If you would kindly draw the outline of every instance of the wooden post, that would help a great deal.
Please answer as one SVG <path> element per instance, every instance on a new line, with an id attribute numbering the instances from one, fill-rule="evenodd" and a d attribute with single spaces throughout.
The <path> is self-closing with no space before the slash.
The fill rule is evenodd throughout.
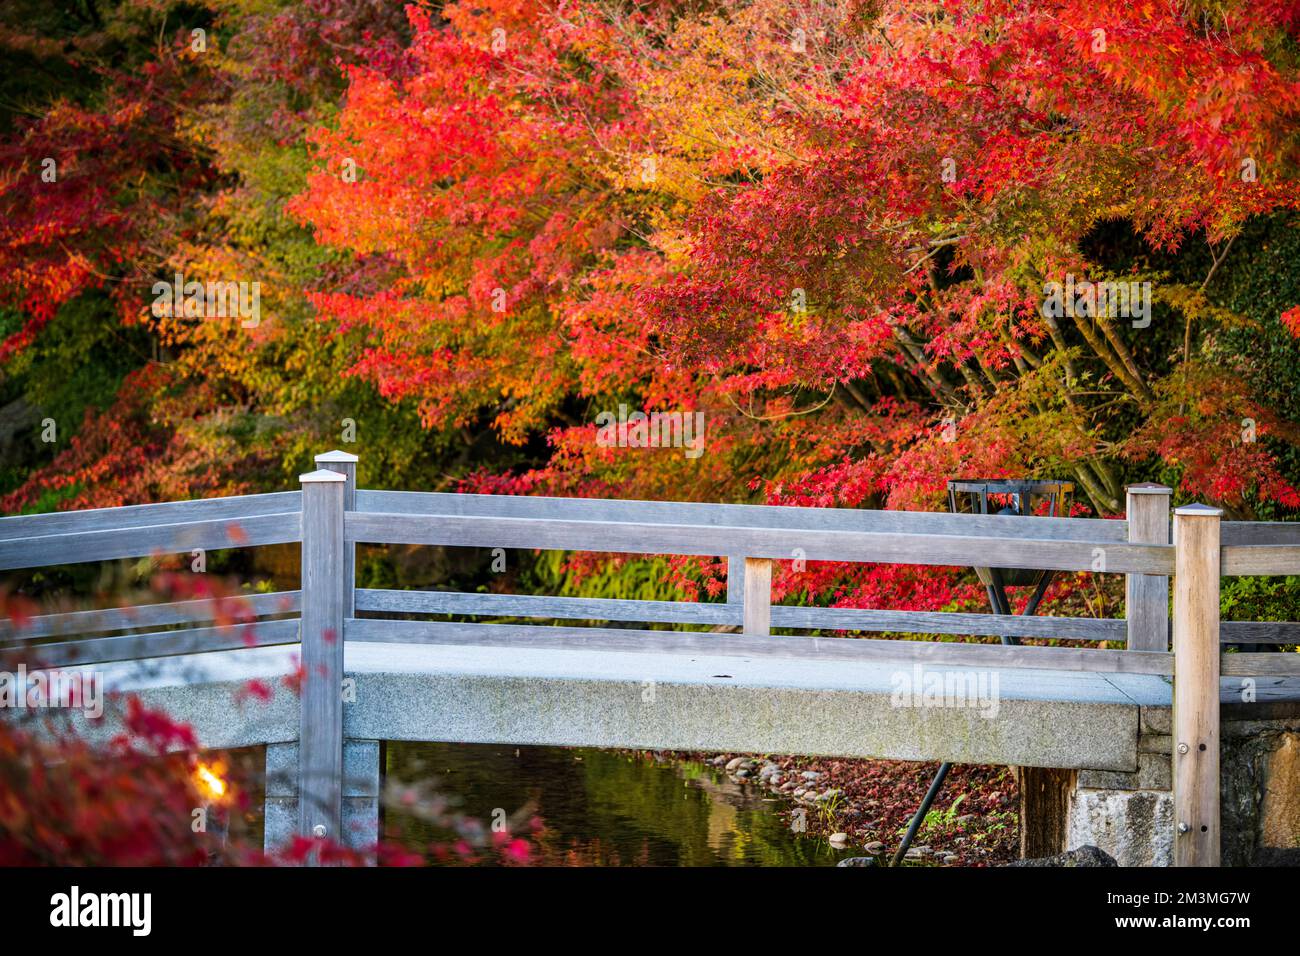
<path id="1" fill-rule="evenodd" d="M 343 536 L 345 476 L 334 471 L 320 470 L 302 476 L 301 631 L 303 680 L 301 688 L 299 750 L 299 832 L 305 836 L 326 836 L 341 843 L 341 801 L 343 766 L 342 680 L 343 672 L 345 593 Z"/>
<path id="2" fill-rule="evenodd" d="M 1175 820 L 1174 861 L 1177 866 L 1218 866 L 1220 861 L 1219 687 L 1220 665 L 1220 509 L 1195 504 L 1175 509 L 1174 538 L 1176 553 L 1174 596 L 1173 776 Z"/>
<path id="3" fill-rule="evenodd" d="M 1078 771 L 1071 769 L 1032 767 L 1013 768 L 1019 785 L 1020 859 L 1034 859 L 1059 855 L 1068 849 L 1068 827 L 1070 799 L 1076 788 Z"/>
<path id="4" fill-rule="evenodd" d="M 318 469 L 324 469 L 342 474 L 346 480 L 344 491 L 344 512 L 355 511 L 357 483 L 357 456 L 343 451 L 335 450 L 315 456 L 315 462 Z M 356 545 L 344 545 L 345 618 L 355 617 L 355 565 Z"/>
<path id="5" fill-rule="evenodd" d="M 744 578 L 743 631 L 744 635 L 766 636 L 770 635 L 771 608 L 771 578 L 772 564 L 771 560 L 745 557 L 744 562 L 745 571 Z"/>
<path id="6" fill-rule="evenodd" d="M 1166 652 L 1169 647 L 1169 584 L 1167 576 L 1136 574 L 1127 574 L 1126 583 L 1127 649 Z M 1169 487 L 1152 483 L 1130 485 L 1127 489 L 1128 542 L 1166 545 L 1170 543 L 1170 503 L 1172 491 Z"/>

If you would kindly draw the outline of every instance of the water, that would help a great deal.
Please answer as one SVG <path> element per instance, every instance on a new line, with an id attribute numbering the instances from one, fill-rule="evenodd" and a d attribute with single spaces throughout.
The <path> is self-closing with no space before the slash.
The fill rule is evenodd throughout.
<path id="1" fill-rule="evenodd" d="M 756 785 L 740 786 L 713 768 L 697 763 L 660 762 L 649 756 L 597 749 L 393 742 L 387 745 L 387 774 L 403 781 L 435 776 L 439 792 L 456 798 L 459 811 L 489 822 L 498 807 L 508 814 L 529 805 L 547 828 L 537 839 L 536 864 L 583 866 L 829 866 L 855 851 L 833 849 L 824 839 L 794 833 L 777 811 L 789 805 Z M 426 823 L 390 808 L 385 817 L 386 836 L 420 850 L 435 836 Z"/>

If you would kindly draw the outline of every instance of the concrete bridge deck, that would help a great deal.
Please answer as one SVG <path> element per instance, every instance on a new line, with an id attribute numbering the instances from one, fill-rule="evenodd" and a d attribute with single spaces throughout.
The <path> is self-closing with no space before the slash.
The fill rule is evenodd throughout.
<path id="1" fill-rule="evenodd" d="M 344 704 L 342 827 L 344 840 L 361 849 L 376 839 L 383 785 L 380 740 L 401 740 L 560 745 L 823 755 L 1079 769 L 1069 825 L 1069 845 L 1100 844 L 1125 865 L 1164 865 L 1172 861 L 1169 784 L 1171 687 L 1163 676 L 1088 673 L 1019 667 L 996 671 L 953 667 L 941 673 L 997 675 L 997 712 L 983 717 L 977 707 L 896 706 L 897 677 L 915 662 L 819 660 L 715 654 L 674 654 L 454 644 L 349 642 L 345 647 L 345 672 L 356 700 Z M 108 691 L 136 692 L 142 700 L 191 725 L 206 749 L 267 745 L 266 839 L 268 850 L 289 839 L 298 824 L 300 700 L 284 681 L 297 671 L 296 644 L 94 665 Z M 1248 862 L 1278 815 L 1254 790 L 1287 790 L 1285 770 L 1251 756 L 1265 742 L 1300 724 L 1300 678 L 1258 678 L 1252 703 L 1242 702 L 1242 678 L 1222 677 L 1221 696 L 1228 757 L 1225 791 L 1234 803 L 1224 835 L 1231 861 Z M 113 719 L 81 727 L 88 737 L 108 737 L 119 729 Z M 247 691 L 258 680 L 272 691 L 269 701 Z"/>
<path id="2" fill-rule="evenodd" d="M 347 643 L 344 676 L 353 679 L 355 699 L 344 705 L 344 734 L 349 738 L 762 752 L 1130 771 L 1136 769 L 1141 708 L 1169 708 L 1171 687 L 1165 677 L 1134 674 L 1095 674 L 1019 667 L 1002 670 L 927 666 L 923 674 L 950 675 L 982 691 L 954 706 L 911 706 L 898 692 L 917 676 L 914 662 L 821 660 L 715 654 L 673 654 L 451 644 Z M 94 666 L 109 691 L 130 691 L 193 726 L 204 747 L 218 748 L 293 741 L 299 737 L 299 699 L 283 680 L 294 672 L 297 648 L 291 644 Z M 274 692 L 268 702 L 246 691 L 250 681 L 259 681 Z"/>

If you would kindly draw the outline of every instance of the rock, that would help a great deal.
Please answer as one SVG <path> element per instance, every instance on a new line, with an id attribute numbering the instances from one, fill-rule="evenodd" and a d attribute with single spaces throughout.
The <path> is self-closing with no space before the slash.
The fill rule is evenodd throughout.
<path id="1" fill-rule="evenodd" d="M 878 855 L 884 852 L 884 844 L 879 841 L 873 841 L 865 845 L 865 849 L 869 854 Z"/>
<path id="2" fill-rule="evenodd" d="M 782 778 L 779 773 L 771 775 L 767 778 L 767 782 L 774 787 L 780 786 L 782 782 Z"/>
<path id="3" fill-rule="evenodd" d="M 803 779 L 811 781 L 819 779 L 822 775 L 820 772 L 812 771 L 805 771 L 800 774 Z"/>
<path id="4" fill-rule="evenodd" d="M 821 802 L 828 802 L 843 794 L 843 791 L 838 789 L 828 789 L 816 798 Z"/>
<path id="5" fill-rule="evenodd" d="M 1068 846 L 1096 846 L 1122 866 L 1166 866 L 1172 864 L 1175 827 L 1172 792 L 1139 790 L 1126 791 L 1078 789 L 1072 797 L 1069 810 Z"/>
<path id="6" fill-rule="evenodd" d="M 1117 862 L 1107 853 L 1093 845 L 1086 845 L 1056 856 L 1034 859 L 1021 860 L 1006 864 L 1007 867 L 1118 867 Z"/>
<path id="7" fill-rule="evenodd" d="M 1259 823 L 1260 847 L 1292 851 L 1291 856 L 1300 848 L 1300 733 L 1279 734 L 1279 746 L 1267 755 L 1260 781 L 1262 792 Z"/>
<path id="8" fill-rule="evenodd" d="M 793 796 L 796 798 L 801 798 L 807 791 L 803 788 L 799 788 L 793 791 Z"/>
<path id="9" fill-rule="evenodd" d="M 834 845 L 843 845 L 848 843 L 849 839 L 849 834 L 842 832 L 837 832 L 830 835 L 829 842 Z"/>
<path id="10" fill-rule="evenodd" d="M 920 851 L 919 848 L 910 848 L 905 855 L 905 860 L 917 861 L 924 860 L 926 856 L 926 854 Z"/>
<path id="11" fill-rule="evenodd" d="M 740 779 L 746 779 L 752 777 L 751 771 L 747 769 L 740 769 L 736 771 L 735 776 Z"/>
<path id="12" fill-rule="evenodd" d="M 725 764 L 725 770 L 730 773 L 740 768 L 745 761 L 745 757 L 735 757 Z"/>
<path id="13" fill-rule="evenodd" d="M 942 859 L 942 863 L 945 865 L 952 865 L 958 863 L 959 857 L 954 854 L 945 854 Z"/>
<path id="14" fill-rule="evenodd" d="M 877 860 L 873 857 L 853 857 L 843 859 L 837 862 L 836 867 L 871 867 L 879 865 Z"/>

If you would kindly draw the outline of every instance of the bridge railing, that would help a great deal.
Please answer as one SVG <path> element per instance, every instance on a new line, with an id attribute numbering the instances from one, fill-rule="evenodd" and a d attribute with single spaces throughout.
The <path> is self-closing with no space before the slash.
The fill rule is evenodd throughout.
<path id="1" fill-rule="evenodd" d="M 1126 522 L 1090 520 L 733 505 L 361 491 L 344 521 L 344 542 L 543 549 L 653 555 L 728 556 L 729 579 L 742 578 L 724 603 L 621 600 L 426 591 L 358 590 L 354 596 L 356 612 L 741 627 L 743 636 L 521 624 L 363 619 L 348 623 L 347 637 L 355 640 L 478 643 L 528 642 L 529 646 L 631 646 L 668 650 L 732 649 L 746 653 L 851 659 L 907 658 L 940 663 L 1172 674 L 1172 658 L 1166 649 L 1136 653 L 1064 647 L 1023 648 L 969 644 L 863 640 L 831 642 L 792 635 L 770 640 L 771 629 L 992 636 L 1008 635 L 1090 641 L 1126 641 L 1126 620 L 771 605 L 771 562 L 782 560 L 1019 567 L 1168 575 L 1174 570 L 1172 545 L 1128 543 Z"/>
<path id="2" fill-rule="evenodd" d="M 0 518 L 0 571 L 222 549 L 300 542 L 302 492 L 288 492 Z M 300 611 L 299 591 L 214 600 L 206 599 L 44 615 L 20 622 L 0 621 L 0 642 L 26 648 L 45 666 L 96 663 L 227 649 L 257 643 L 297 643 L 298 621 L 282 617 Z M 179 624 L 211 624 L 215 626 L 170 629 Z M 92 638 L 120 630 L 133 633 Z"/>
<path id="3" fill-rule="evenodd" d="M 300 733 L 300 785 L 320 791 L 300 801 L 302 833 L 337 832 L 341 770 L 343 653 L 345 641 L 453 644 L 641 652 L 738 654 L 850 661 L 892 660 L 966 666 L 1174 676 L 1176 850 L 1180 863 L 1218 862 L 1218 722 L 1220 675 L 1282 679 L 1300 675 L 1300 655 L 1289 653 L 1221 653 L 1221 645 L 1267 645 L 1300 641 L 1300 622 L 1220 622 L 1220 576 L 1300 573 L 1300 523 L 1221 522 L 1219 511 L 1195 505 L 1175 511 L 1171 527 L 1168 488 L 1148 485 L 1129 489 L 1127 520 L 1107 520 L 357 490 L 356 457 L 333 451 L 316 459 L 321 470 L 302 476 L 302 491 L 0 519 L 0 571 L 211 549 L 300 543 L 301 589 L 232 599 L 187 601 L 39 616 L 22 622 L 0 622 L 0 649 L 21 651 L 47 667 L 226 650 L 250 644 L 300 644 L 305 675 Z M 360 543 L 727 557 L 728 587 L 726 603 L 593 599 L 552 596 L 356 589 L 355 550 Z M 1022 568 L 1126 574 L 1126 619 L 1105 619 L 772 605 L 772 563 L 787 560 Z M 771 629 L 1026 637 L 1125 643 L 1126 650 L 773 635 Z M 629 629 L 634 624 L 740 628 L 740 633 Z M 500 623 L 500 618 L 573 623 Z M 619 627 L 572 626 L 599 620 Z M 1171 628 L 1169 577 L 1175 580 Z M 410 619 L 417 614 L 457 620 Z"/>

